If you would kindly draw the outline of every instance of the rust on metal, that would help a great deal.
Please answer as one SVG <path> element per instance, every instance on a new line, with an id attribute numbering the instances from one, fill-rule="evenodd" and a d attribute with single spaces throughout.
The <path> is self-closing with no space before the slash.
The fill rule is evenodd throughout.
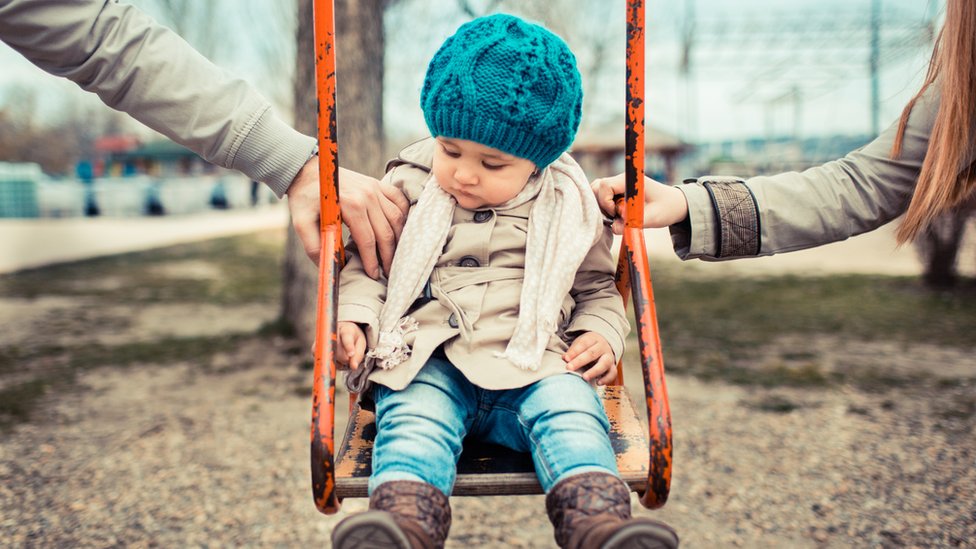
<path id="1" fill-rule="evenodd" d="M 340 226 L 340 215 L 338 197 L 338 163 L 336 95 L 336 72 L 334 6 L 333 0 L 314 0 L 313 10 L 315 47 L 316 51 L 315 78 L 318 101 L 318 125 L 321 225 L 324 230 L 328 226 Z"/>
<path id="2" fill-rule="evenodd" d="M 664 372 L 663 357 L 646 251 L 642 229 L 628 228 L 623 235 L 627 248 L 627 260 L 631 271 L 632 293 L 647 409 L 650 460 L 647 488 L 640 500 L 645 507 L 656 508 L 663 506 L 668 499 L 672 470 L 672 439 L 671 418 Z"/>
<path id="3" fill-rule="evenodd" d="M 319 267 L 313 383 L 313 397 L 311 439 L 311 470 L 313 499 L 318 510 L 329 515 L 338 511 L 341 502 L 337 496 L 334 458 L 335 392 L 336 367 L 334 360 L 336 344 L 336 319 L 338 276 L 342 260 L 341 232 L 338 197 L 338 154 L 337 150 L 334 9 L 333 0 L 315 0 L 313 7 L 315 46 L 315 66 L 318 103 L 319 176 L 320 186 L 321 236 L 322 244 Z"/>
<path id="4" fill-rule="evenodd" d="M 664 376 L 663 359 L 643 234 L 644 112 L 644 1 L 628 0 L 627 21 L 627 69 L 626 190 L 622 207 L 625 229 L 616 275 L 617 286 L 625 302 L 632 296 L 649 422 L 646 441 L 641 423 L 623 385 L 622 366 L 618 364 L 618 385 L 599 389 L 611 426 L 611 437 L 621 475 L 630 487 L 642 493 L 641 504 L 654 509 L 665 504 L 669 494 L 672 466 L 671 419 Z M 336 303 L 339 271 L 343 262 L 338 194 L 338 158 L 336 129 L 334 15 L 332 0 L 315 0 L 316 80 L 319 102 L 320 173 L 322 224 L 322 258 L 320 262 L 311 440 L 313 496 L 318 510 L 330 514 L 338 511 L 342 496 L 365 496 L 375 427 L 370 413 L 355 409 L 338 459 L 334 458 L 335 394 Z M 461 461 L 468 461 L 489 473 L 467 474 L 460 464 L 455 495 L 539 493 L 540 488 L 534 473 L 510 467 L 511 457 L 467 451 Z"/>
<path id="5" fill-rule="evenodd" d="M 636 324 L 648 416 L 649 463 L 646 487 L 640 501 L 645 507 L 656 508 L 663 506 L 669 495 L 672 466 L 672 442 L 671 419 L 665 382 L 661 346 L 643 232 L 644 184 L 645 31 L 645 5 L 643 0 L 627 0 L 626 126 L 625 141 L 626 162 L 623 216 L 625 224 L 622 247 L 618 265 L 618 274 L 626 262 Z"/>
<path id="6" fill-rule="evenodd" d="M 627 8 L 626 91 L 626 112 L 625 155 L 627 160 L 625 170 L 625 198 L 624 221 L 627 228 L 643 227 L 643 186 L 644 164 L 644 71 L 645 67 L 644 58 L 644 0 L 628 0 Z"/>

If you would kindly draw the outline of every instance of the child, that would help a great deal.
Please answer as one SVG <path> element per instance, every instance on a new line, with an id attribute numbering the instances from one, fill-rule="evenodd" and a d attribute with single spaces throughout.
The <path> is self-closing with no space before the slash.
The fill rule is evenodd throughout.
<path id="1" fill-rule="evenodd" d="M 352 368 L 347 382 L 351 390 L 370 395 L 375 406 L 377 430 L 369 488 L 371 511 L 345 518 L 333 531 L 333 547 L 443 547 L 450 524 L 449 500 L 463 439 L 469 435 L 531 454 L 546 497 L 546 507 L 560 547 L 677 547 L 677 535 L 667 525 L 648 519 L 631 519 L 629 490 L 618 476 L 603 406 L 589 382 L 612 382 L 629 325 L 613 281 L 612 239 L 581 168 L 566 154 L 580 122 L 582 89 L 573 54 L 562 40 L 543 28 L 509 15 L 492 15 L 465 24 L 443 44 L 429 65 L 420 101 L 432 138 L 409 146 L 392 162 L 386 179 L 401 188 L 412 204 L 387 282 L 367 277 L 352 245 L 340 278 L 337 361 Z"/>

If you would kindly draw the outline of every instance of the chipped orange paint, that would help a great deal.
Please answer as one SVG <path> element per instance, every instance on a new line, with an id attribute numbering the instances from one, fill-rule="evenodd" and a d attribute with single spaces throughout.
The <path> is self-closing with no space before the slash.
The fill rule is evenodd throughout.
<path id="1" fill-rule="evenodd" d="M 626 228 L 643 227 L 643 205 L 644 143 L 644 37 L 644 0 L 629 0 L 627 5 L 626 94 L 626 113 L 627 123 L 625 137 L 625 154 L 627 162 L 625 169 L 625 208 L 623 214 Z"/>
<path id="2" fill-rule="evenodd" d="M 319 152 L 321 223 L 323 230 L 328 226 L 338 226 L 340 222 L 340 213 L 338 199 L 338 158 L 336 112 L 336 69 L 334 15 L 334 4 L 332 0 L 315 0 L 313 7 L 315 46 L 315 78 L 318 97 L 318 130 Z"/>
<path id="3" fill-rule="evenodd" d="M 335 386 L 336 372 L 334 357 L 336 346 L 336 303 L 338 276 L 340 265 L 339 250 L 341 242 L 341 228 L 332 226 L 322 232 L 323 255 L 320 261 L 315 356 L 313 379 L 313 396 L 311 456 L 313 495 L 317 508 L 323 513 L 332 514 L 339 510 L 340 501 L 336 493 L 334 463 Z"/>
<path id="4" fill-rule="evenodd" d="M 625 310 L 626 310 L 630 289 L 629 268 L 626 261 L 626 255 L 622 244 L 617 265 L 615 275 L 615 285 L 622 298 Z M 624 379 L 623 356 L 617 363 L 617 378 L 611 385 L 624 385 Z"/>
<path id="5" fill-rule="evenodd" d="M 641 502 L 645 507 L 656 508 L 663 506 L 669 495 L 672 467 L 672 440 L 671 419 L 664 373 L 663 359 L 644 238 L 642 228 L 627 228 L 624 233 L 624 243 L 631 272 L 632 292 L 645 393 L 648 422 L 648 434 L 650 458 L 647 488 L 642 495 Z"/>
<path id="6" fill-rule="evenodd" d="M 336 318 L 338 275 L 342 263 L 341 231 L 338 198 L 338 161 L 336 119 L 336 107 L 334 6 L 332 0 L 315 0 L 313 7 L 315 46 L 316 87 L 319 101 L 318 122 L 321 234 L 322 248 L 319 267 L 316 338 L 313 380 L 313 401 L 311 439 L 311 470 L 313 498 L 318 509 L 323 513 L 332 514 L 339 510 L 341 500 L 337 497 L 334 464 L 335 388 L 336 370 L 334 359 L 336 343 Z"/>
<path id="7" fill-rule="evenodd" d="M 634 307 L 648 417 L 649 462 L 647 482 L 640 501 L 645 507 L 656 508 L 664 505 L 669 494 L 672 468 L 672 444 L 671 419 L 664 376 L 663 361 L 646 251 L 643 235 L 644 182 L 645 32 L 645 4 L 643 0 L 627 0 L 627 33 L 626 108 L 627 124 L 625 138 L 626 167 L 623 215 L 625 226 L 618 268 L 618 277 L 625 261 L 629 275 L 629 285 Z"/>
<path id="8" fill-rule="evenodd" d="M 664 375 L 662 354 L 643 234 L 644 110 L 644 1 L 628 0 L 627 51 L 627 72 L 626 191 L 622 210 L 626 226 L 616 275 L 617 286 L 626 303 L 628 296 L 633 298 L 649 422 L 647 442 L 641 433 L 641 425 L 624 387 L 617 385 L 601 389 L 611 428 L 621 474 L 631 487 L 642 493 L 641 503 L 654 509 L 666 503 L 670 486 L 672 462 L 671 420 Z M 368 473 L 373 440 L 365 432 L 373 414 L 355 409 L 356 422 L 348 432 L 337 464 L 334 457 L 335 395 L 335 319 L 338 273 L 343 261 L 338 196 L 338 160 L 336 126 L 334 17 L 332 0 L 315 0 L 316 75 L 319 103 L 320 172 L 323 252 L 320 267 L 311 437 L 313 496 L 320 511 L 331 514 L 339 509 L 341 497 L 365 494 L 364 476 Z M 623 382 L 622 364 L 618 364 L 618 384 Z M 474 489 L 456 491 L 472 495 L 479 492 Z M 459 477 L 458 487 L 468 480 Z M 350 398 L 350 411 L 355 410 Z"/>

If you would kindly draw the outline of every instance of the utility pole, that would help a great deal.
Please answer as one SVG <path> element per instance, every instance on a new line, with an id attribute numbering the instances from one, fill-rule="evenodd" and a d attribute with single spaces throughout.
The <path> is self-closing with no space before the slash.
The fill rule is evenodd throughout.
<path id="1" fill-rule="evenodd" d="M 880 92 L 879 88 L 880 56 L 881 0 L 872 0 L 870 23 L 871 27 L 870 36 L 870 52 L 869 67 L 871 83 L 871 131 L 872 135 L 878 135 L 880 128 Z"/>
<path id="2" fill-rule="evenodd" d="M 682 50 L 680 64 L 680 72 L 683 76 L 685 101 L 685 111 L 686 115 L 684 136 L 686 140 L 694 142 L 698 136 L 698 128 L 697 111 L 698 99 L 695 72 L 695 67 L 692 66 L 693 50 L 695 43 L 695 0 L 685 0 L 685 10 L 682 35 Z"/>

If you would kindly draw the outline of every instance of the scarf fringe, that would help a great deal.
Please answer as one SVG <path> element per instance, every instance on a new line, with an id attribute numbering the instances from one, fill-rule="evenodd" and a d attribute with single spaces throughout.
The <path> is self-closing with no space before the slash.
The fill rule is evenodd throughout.
<path id="1" fill-rule="evenodd" d="M 497 351 L 493 353 L 495 357 L 507 360 L 522 370 L 531 371 L 537 371 L 539 367 L 540 361 L 523 355 L 518 353 L 514 353 L 507 349 L 501 352 Z"/>
<path id="2" fill-rule="evenodd" d="M 375 364 L 384 369 L 389 370 L 406 361 L 410 356 L 411 350 L 406 344 L 404 336 L 418 329 L 418 322 L 412 317 L 406 316 L 401 318 L 391 330 L 379 333 L 377 345 L 367 353 L 367 357 L 375 358 Z"/>

